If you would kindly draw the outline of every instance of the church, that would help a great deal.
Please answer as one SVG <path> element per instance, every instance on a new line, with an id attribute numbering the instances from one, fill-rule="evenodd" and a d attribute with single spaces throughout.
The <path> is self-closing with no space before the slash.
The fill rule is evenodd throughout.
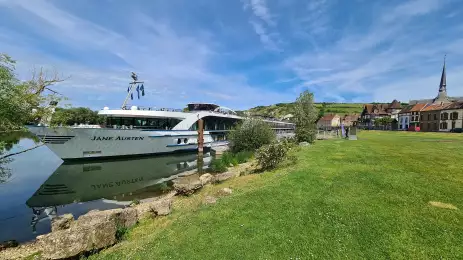
<path id="1" fill-rule="evenodd" d="M 440 81 L 438 94 L 434 99 L 412 100 L 408 103 L 412 106 L 411 108 L 407 107 L 409 111 L 404 111 L 399 112 L 399 117 L 409 115 L 410 117 L 410 111 L 416 111 L 412 115 L 416 115 L 417 120 L 419 115 L 419 120 L 414 122 L 414 127 L 420 126 L 420 131 L 430 132 L 443 131 L 452 131 L 458 128 L 462 128 L 463 106 L 463 97 L 450 97 L 447 95 L 446 72 L 446 62 L 444 57 L 444 62 Z M 415 108 L 419 108 L 418 112 Z"/>

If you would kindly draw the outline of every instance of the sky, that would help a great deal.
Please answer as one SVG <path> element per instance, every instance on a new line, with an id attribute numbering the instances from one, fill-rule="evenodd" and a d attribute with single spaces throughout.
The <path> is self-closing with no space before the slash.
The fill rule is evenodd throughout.
<path id="1" fill-rule="evenodd" d="M 135 97 L 131 105 L 182 108 L 189 102 L 210 102 L 236 109 L 294 101 L 303 90 L 314 92 L 316 102 L 389 102 L 395 99 L 405 102 L 411 99 L 434 98 L 437 93 L 444 55 L 447 54 L 447 88 L 449 96 L 463 96 L 463 1 L 457 0 L 250 0 L 78 0 L 0 0 L 0 52 L 7 53 L 17 61 L 16 71 L 18 78 L 25 80 L 31 77 L 31 70 L 42 67 L 51 73 L 56 71 L 66 80 L 52 88 L 68 98 L 67 103 L 96 109 L 120 107 L 126 95 L 131 72 L 135 71 L 144 82 L 146 95 L 139 100 Z"/>

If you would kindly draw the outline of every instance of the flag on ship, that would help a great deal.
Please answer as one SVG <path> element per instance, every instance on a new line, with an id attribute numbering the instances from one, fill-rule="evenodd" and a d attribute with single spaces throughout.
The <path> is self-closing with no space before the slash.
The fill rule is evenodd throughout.
<path id="1" fill-rule="evenodd" d="M 142 95 L 143 97 L 145 94 L 144 89 L 144 85 L 142 84 L 140 88 Z"/>
<path id="2" fill-rule="evenodd" d="M 140 87 L 138 84 L 136 90 L 137 91 L 138 99 L 140 99 Z"/>

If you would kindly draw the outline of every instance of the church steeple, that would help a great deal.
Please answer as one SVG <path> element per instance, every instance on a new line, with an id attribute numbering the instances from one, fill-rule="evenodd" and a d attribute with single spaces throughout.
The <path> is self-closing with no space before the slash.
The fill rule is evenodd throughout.
<path id="1" fill-rule="evenodd" d="M 444 63 L 442 71 L 440 83 L 439 88 L 439 92 L 446 92 L 446 54 L 444 57 Z"/>
<path id="2" fill-rule="evenodd" d="M 433 103 L 444 102 L 449 102 L 448 95 L 447 97 L 446 82 L 446 54 L 444 57 L 444 62 L 441 77 L 439 88 L 439 91 L 437 96 L 433 101 Z"/>

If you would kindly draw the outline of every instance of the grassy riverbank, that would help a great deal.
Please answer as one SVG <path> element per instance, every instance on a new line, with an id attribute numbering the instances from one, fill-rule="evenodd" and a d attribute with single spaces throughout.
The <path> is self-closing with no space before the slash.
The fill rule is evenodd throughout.
<path id="1" fill-rule="evenodd" d="M 187 198 L 179 198 L 175 201 L 173 214 L 167 217 L 144 222 L 129 232 L 125 241 L 90 258 L 93 259 L 302 259 L 313 258 L 336 259 L 390 259 L 441 258 L 450 259 L 463 258 L 463 160 L 463 135 L 429 133 L 369 132 L 361 132 L 358 141 L 332 140 L 317 142 L 313 147 L 303 147 L 297 153 L 298 163 L 258 175 L 249 175 L 233 179 L 219 185 L 207 187 L 197 194 Z M 204 197 L 223 187 L 231 187 L 234 191 L 233 195 L 220 199 L 216 205 L 207 206 L 200 204 Z M 459 209 L 450 209 L 432 206 L 430 201 L 452 204 Z"/>

